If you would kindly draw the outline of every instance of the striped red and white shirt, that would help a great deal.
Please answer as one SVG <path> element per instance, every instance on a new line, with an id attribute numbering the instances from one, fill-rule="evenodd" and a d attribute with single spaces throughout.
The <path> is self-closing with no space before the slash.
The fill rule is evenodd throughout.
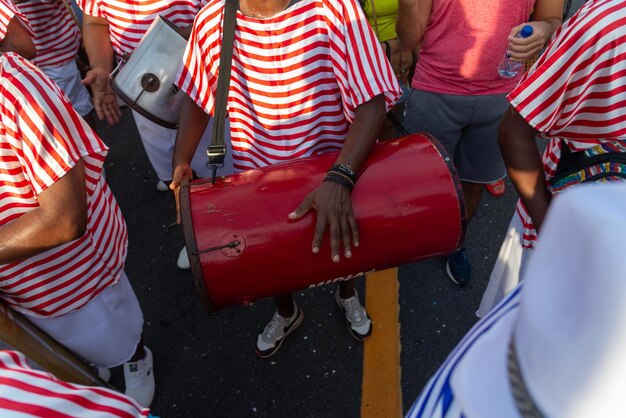
<path id="1" fill-rule="evenodd" d="M 77 4 L 87 15 L 104 18 L 108 21 L 110 38 L 114 50 L 118 57 L 132 53 L 156 17 L 160 15 L 180 28 L 191 25 L 196 15 L 205 4 L 207 0 L 77 0 Z"/>
<path id="2" fill-rule="evenodd" d="M 34 34 L 31 27 L 29 26 L 27 18 L 18 10 L 11 0 L 0 0 L 0 41 L 3 40 L 6 35 L 8 28 L 8 26 L 12 18 L 17 16 L 20 20 L 20 21 L 30 34 L 34 37 Z"/>
<path id="3" fill-rule="evenodd" d="M 32 61 L 41 68 L 49 66 L 60 66 L 75 59 L 81 42 L 80 29 L 77 25 L 70 11 L 64 5 L 62 0 L 29 0 L 17 5 L 18 9 L 25 15 L 35 35 L 34 42 L 38 54 Z"/>
<path id="4" fill-rule="evenodd" d="M 49 373 L 31 368 L 23 354 L 13 351 L 0 351 L 0 415 L 4 418 L 33 417 L 80 417 L 119 418 L 149 417 L 149 409 L 142 407 L 136 400 L 108 388 L 90 387 L 61 381 Z"/>
<path id="5" fill-rule="evenodd" d="M 85 167 L 88 219 L 87 233 L 80 238 L 31 257 L 23 261 L 0 265 L 0 296 L 17 310 L 36 317 L 57 317 L 82 307 L 107 287 L 117 282 L 122 272 L 127 249 L 127 231 L 121 212 L 111 192 L 101 175 L 102 165 L 108 150 L 105 145 L 74 110 L 71 104 L 57 86 L 34 65 L 14 53 L 6 53 L 0 59 L 0 227 L 38 207 L 38 196 L 68 172 L 82 158 Z"/>
<path id="6" fill-rule="evenodd" d="M 526 120 L 533 127 L 550 139 L 542 157 L 546 180 L 550 180 L 554 175 L 561 153 L 560 147 L 563 142 L 574 152 L 588 149 L 600 144 L 610 143 L 617 148 L 626 148 L 626 30 L 626 1 L 600 0 L 587 3 L 570 19 L 556 33 L 553 41 L 535 65 L 524 77 L 508 97 L 512 105 Z M 536 237 L 536 232 L 531 219 L 520 200 L 516 209 L 524 225 L 523 246 L 532 248 Z"/>
<path id="7" fill-rule="evenodd" d="M 354 0 L 300 0 L 272 18 L 262 19 L 245 16 L 238 11 L 228 103 L 234 164 L 237 170 L 251 169 L 341 148 L 358 106 L 381 94 L 385 97 L 387 108 L 391 107 L 401 94 L 397 81 L 361 8 Z M 187 48 L 178 84 L 206 113 L 213 114 L 221 45 L 224 0 L 212 0 L 197 16 Z"/>

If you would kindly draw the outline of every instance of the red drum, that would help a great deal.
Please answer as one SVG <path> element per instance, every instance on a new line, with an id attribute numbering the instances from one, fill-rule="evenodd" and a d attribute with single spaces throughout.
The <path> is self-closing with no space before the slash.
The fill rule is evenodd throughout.
<path id="1" fill-rule="evenodd" d="M 333 165 L 337 157 L 335 152 L 244 172 L 218 179 L 214 185 L 209 181 L 195 181 L 182 187 L 180 200 L 183 225 L 192 271 L 206 311 L 213 312 L 232 305 L 246 305 L 260 299 L 280 295 L 302 289 L 352 278 L 367 272 L 399 265 L 430 257 L 447 255 L 461 246 L 466 228 L 465 208 L 459 180 L 450 161 L 442 147 L 427 134 L 416 134 L 376 145 L 352 193 L 353 209 L 360 229 L 360 246 L 353 249 L 353 257 L 332 263 L 328 233 L 317 255 L 311 251 L 315 222 L 314 210 L 299 221 L 288 221 L 288 215 L 300 204 L 304 197 L 322 182 L 327 169 Z"/>

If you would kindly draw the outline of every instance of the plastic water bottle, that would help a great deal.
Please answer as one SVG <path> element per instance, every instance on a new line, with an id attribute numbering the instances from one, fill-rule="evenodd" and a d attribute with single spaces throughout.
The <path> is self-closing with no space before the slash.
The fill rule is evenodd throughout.
<path id="1" fill-rule="evenodd" d="M 511 60 L 510 57 L 508 47 L 503 58 L 500 63 L 498 67 L 498 71 L 499 75 L 503 78 L 511 78 L 516 76 L 524 65 L 524 63 Z M 526 38 L 532 35 L 534 29 L 529 25 L 525 25 L 522 29 L 515 37 L 518 38 Z"/>

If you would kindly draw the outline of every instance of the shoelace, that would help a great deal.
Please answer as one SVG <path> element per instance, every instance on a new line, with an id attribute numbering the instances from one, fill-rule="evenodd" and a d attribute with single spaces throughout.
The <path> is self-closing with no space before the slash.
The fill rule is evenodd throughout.
<path id="1" fill-rule="evenodd" d="M 284 318 L 275 313 L 272 319 L 268 324 L 265 329 L 264 336 L 270 340 L 274 338 L 279 331 L 281 332 L 284 330 L 286 322 Z"/>
<path id="2" fill-rule="evenodd" d="M 363 317 L 362 308 L 357 298 L 354 296 L 350 298 L 343 300 L 347 315 L 351 322 L 359 323 L 363 321 Z"/>

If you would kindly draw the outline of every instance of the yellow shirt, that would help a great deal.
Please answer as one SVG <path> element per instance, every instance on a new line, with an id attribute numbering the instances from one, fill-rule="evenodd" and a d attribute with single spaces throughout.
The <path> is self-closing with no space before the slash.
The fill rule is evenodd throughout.
<path id="1" fill-rule="evenodd" d="M 395 26 L 398 9 L 398 1 L 396 0 L 365 0 L 363 8 L 369 22 L 380 41 L 385 41 L 396 38 L 397 34 L 395 30 Z M 376 20 L 374 20 L 372 9 L 372 1 L 374 1 L 374 3 L 376 14 Z"/>

